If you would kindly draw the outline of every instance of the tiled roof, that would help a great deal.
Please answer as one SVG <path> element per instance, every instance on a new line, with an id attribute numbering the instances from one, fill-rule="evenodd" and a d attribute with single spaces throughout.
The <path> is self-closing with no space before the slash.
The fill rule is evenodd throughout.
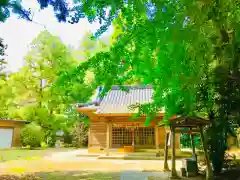
<path id="1" fill-rule="evenodd" d="M 130 104 L 131 105 L 138 104 L 142 104 L 151 102 L 153 93 L 153 90 L 151 86 L 124 86 L 130 90 L 127 92 L 121 90 L 119 86 L 112 86 L 112 89 L 105 95 L 101 101 L 98 109 L 96 113 L 101 114 L 110 113 L 108 114 L 121 113 L 136 113 L 137 109 L 133 111 L 129 109 Z"/>

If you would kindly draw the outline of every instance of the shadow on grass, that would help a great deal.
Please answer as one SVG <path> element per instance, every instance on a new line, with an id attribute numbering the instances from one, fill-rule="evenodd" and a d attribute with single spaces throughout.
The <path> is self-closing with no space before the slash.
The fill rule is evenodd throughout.
<path id="1" fill-rule="evenodd" d="M 120 180 L 120 173 L 114 172 L 102 172 L 84 171 L 71 171 L 61 172 L 57 171 L 59 172 L 43 173 L 38 173 L 37 175 L 43 179 L 50 180 L 80 180 L 78 179 L 85 180 Z"/>
<path id="2" fill-rule="evenodd" d="M 104 172 L 84 171 L 64 171 L 66 172 L 60 171 L 55 171 L 53 172 L 41 172 L 29 175 L 15 176 L 17 175 L 4 175 L 0 176 L 0 179 L 3 180 L 120 180 L 120 173 L 118 172 Z"/>
<path id="3" fill-rule="evenodd" d="M 239 180 L 240 178 L 240 168 L 238 168 L 234 169 L 228 170 L 222 173 L 220 173 L 222 174 L 214 179 L 216 180 Z"/>

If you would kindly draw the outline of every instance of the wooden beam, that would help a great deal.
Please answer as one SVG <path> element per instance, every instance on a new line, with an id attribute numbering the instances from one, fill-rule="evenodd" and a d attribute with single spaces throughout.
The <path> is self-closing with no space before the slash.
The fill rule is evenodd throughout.
<path id="1" fill-rule="evenodd" d="M 199 126 L 199 124 L 195 125 L 187 124 L 172 124 L 173 127 L 178 128 L 184 128 L 184 127 L 189 128 L 192 127 L 190 128 L 195 128 Z"/>
<path id="2" fill-rule="evenodd" d="M 206 180 L 212 180 L 213 178 L 213 173 L 212 168 L 208 154 L 207 150 L 206 141 L 204 137 L 203 131 L 203 127 L 201 125 L 200 127 L 200 131 L 201 139 L 203 144 L 204 152 L 205 157 L 207 166 L 206 171 Z"/>
<path id="3" fill-rule="evenodd" d="M 190 130 L 191 132 L 197 134 L 195 133 L 200 133 L 200 130 L 198 129 L 189 130 L 183 129 L 177 129 L 176 127 L 175 132 L 176 133 L 188 133 Z"/>
<path id="4" fill-rule="evenodd" d="M 164 171 L 169 171 L 169 168 L 167 160 L 168 160 L 168 147 L 169 133 L 167 132 L 165 136 L 165 140 L 164 155 Z"/>
<path id="5" fill-rule="evenodd" d="M 130 117 L 136 114 L 137 113 L 103 113 L 99 114 L 95 114 L 98 116 L 111 117 L 116 117 L 114 116 L 121 117 Z M 159 117 L 163 117 L 164 115 L 164 113 L 157 113 L 156 118 Z M 139 116 L 142 117 L 146 117 L 146 115 L 141 115 L 143 116 Z"/>

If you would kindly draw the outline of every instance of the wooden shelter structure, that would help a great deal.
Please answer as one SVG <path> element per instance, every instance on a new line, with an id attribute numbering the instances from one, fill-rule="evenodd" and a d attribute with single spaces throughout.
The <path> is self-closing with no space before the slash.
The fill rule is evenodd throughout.
<path id="1" fill-rule="evenodd" d="M 176 150 L 175 143 L 176 133 L 189 133 L 191 136 L 192 146 L 192 150 L 193 158 L 196 158 L 196 154 L 194 142 L 194 136 L 196 133 L 200 133 L 202 142 L 203 144 L 204 151 L 204 155 L 206 160 L 207 166 L 206 179 L 211 179 L 213 176 L 212 168 L 209 159 L 206 146 L 206 141 L 204 138 L 203 131 L 203 127 L 211 123 L 209 122 L 211 121 L 198 117 L 189 117 L 177 116 L 177 117 L 170 120 L 168 128 L 166 128 L 165 145 L 164 150 L 165 148 L 164 155 L 164 168 L 166 171 L 169 170 L 168 163 L 167 164 L 168 156 L 168 142 L 167 144 L 170 134 L 171 136 L 171 147 L 172 151 L 171 158 L 172 163 L 171 164 L 171 177 L 172 179 L 177 178 L 176 163 L 175 148 Z"/>

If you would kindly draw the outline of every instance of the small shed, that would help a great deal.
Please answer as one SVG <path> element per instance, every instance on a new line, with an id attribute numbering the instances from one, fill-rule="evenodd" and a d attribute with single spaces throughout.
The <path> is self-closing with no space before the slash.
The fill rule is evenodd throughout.
<path id="1" fill-rule="evenodd" d="M 194 142 L 194 134 L 199 133 L 200 133 L 202 142 L 203 144 L 204 154 L 207 166 L 206 173 L 206 179 L 211 179 L 213 176 L 212 168 L 211 165 L 207 151 L 206 140 L 204 139 L 203 130 L 204 126 L 209 125 L 211 122 L 208 120 L 195 116 L 191 117 L 181 116 L 175 116 L 177 117 L 171 119 L 169 122 L 169 128 L 166 128 L 166 132 L 165 141 L 166 143 L 171 135 L 171 150 L 172 148 L 171 155 L 171 179 L 178 178 L 178 177 L 176 169 L 176 158 L 175 153 L 176 145 L 175 143 L 176 133 L 187 133 L 191 134 L 192 147 L 192 151 L 193 157 L 197 162 L 196 156 L 197 158 L 196 154 Z M 167 164 L 168 156 L 168 145 L 169 144 L 165 143 L 164 164 L 164 168 L 165 170 L 169 170 L 168 163 Z"/>
<path id="2" fill-rule="evenodd" d="M 4 119 L 0 119 L 0 149 L 5 148 L 17 147 L 21 146 L 20 138 L 20 134 L 21 128 L 28 122 L 24 120 L 20 120 Z"/>

